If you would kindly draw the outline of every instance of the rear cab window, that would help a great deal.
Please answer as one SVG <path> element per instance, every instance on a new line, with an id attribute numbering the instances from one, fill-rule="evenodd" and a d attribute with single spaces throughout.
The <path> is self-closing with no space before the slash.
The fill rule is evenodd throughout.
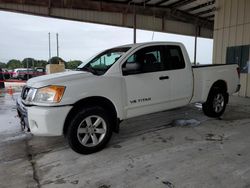
<path id="1" fill-rule="evenodd" d="M 165 48 L 166 54 L 166 58 L 165 65 L 167 70 L 185 69 L 185 63 L 182 51 L 180 47 L 181 46 L 175 45 L 166 45 Z"/>

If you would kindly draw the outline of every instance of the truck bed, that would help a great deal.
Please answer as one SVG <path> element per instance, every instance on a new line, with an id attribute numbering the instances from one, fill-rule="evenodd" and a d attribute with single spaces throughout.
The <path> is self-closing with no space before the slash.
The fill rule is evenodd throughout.
<path id="1" fill-rule="evenodd" d="M 194 84 L 193 97 L 191 101 L 192 102 L 205 102 L 206 100 L 211 87 L 212 87 L 212 84 L 219 80 L 225 81 L 227 85 L 227 90 L 229 94 L 230 94 L 234 93 L 237 89 L 238 84 L 239 80 L 237 79 L 238 75 L 237 71 L 238 65 L 236 64 L 212 64 L 208 65 L 196 65 L 192 66 L 194 79 Z"/>

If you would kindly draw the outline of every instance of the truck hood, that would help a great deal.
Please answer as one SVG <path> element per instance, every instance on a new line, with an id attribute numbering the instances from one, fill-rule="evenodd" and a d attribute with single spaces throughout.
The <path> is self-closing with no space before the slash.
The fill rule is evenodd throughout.
<path id="1" fill-rule="evenodd" d="M 55 85 L 60 84 L 64 82 L 78 79 L 82 79 L 91 77 L 95 77 L 94 76 L 92 73 L 81 71 L 67 71 L 69 72 L 64 72 L 51 74 L 37 77 L 29 79 L 27 83 L 27 86 L 37 88 L 43 87 L 49 85 Z"/>

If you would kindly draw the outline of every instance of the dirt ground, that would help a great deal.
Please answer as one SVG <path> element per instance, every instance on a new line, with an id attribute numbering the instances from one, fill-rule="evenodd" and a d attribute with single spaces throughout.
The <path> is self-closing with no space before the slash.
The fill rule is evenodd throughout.
<path id="1" fill-rule="evenodd" d="M 110 143 L 103 151 L 89 155 L 80 155 L 72 151 L 63 137 L 34 137 L 30 134 L 21 132 L 19 120 L 16 115 L 15 102 L 18 92 L 11 96 L 7 93 L 0 98 L 0 188 L 23 187 L 55 187 L 112 188 L 174 188 L 184 187 L 193 188 L 215 187 L 222 188 L 245 188 L 250 187 L 250 98 L 231 97 L 225 115 L 219 119 L 208 118 L 203 114 L 199 104 L 191 105 L 181 108 L 131 119 L 123 122 L 119 134 L 114 134 Z"/>

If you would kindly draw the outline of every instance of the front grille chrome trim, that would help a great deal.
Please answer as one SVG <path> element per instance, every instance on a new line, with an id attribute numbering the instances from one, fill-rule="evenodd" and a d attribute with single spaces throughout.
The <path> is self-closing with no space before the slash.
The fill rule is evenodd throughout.
<path id="1" fill-rule="evenodd" d="M 27 97 L 30 89 L 30 87 L 24 86 L 22 90 L 21 97 L 23 100 L 26 100 Z"/>

